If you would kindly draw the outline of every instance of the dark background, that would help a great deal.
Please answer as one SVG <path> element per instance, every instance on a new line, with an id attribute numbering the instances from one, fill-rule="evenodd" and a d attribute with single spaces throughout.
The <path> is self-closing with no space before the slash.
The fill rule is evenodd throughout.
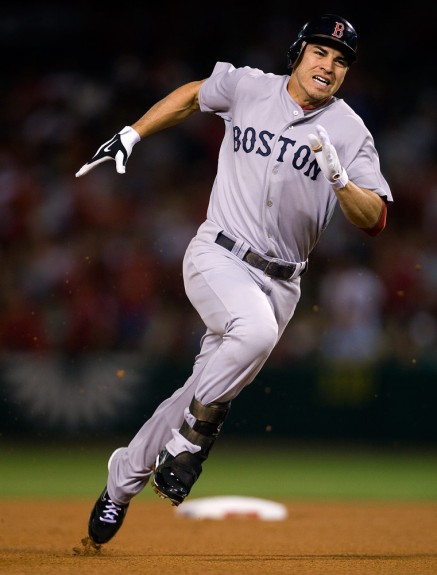
<path id="1" fill-rule="evenodd" d="M 259 7 L 237 2 L 203 3 L 124 3 L 101 5 L 79 2 L 1 3 L 0 48 L 2 67 L 0 123 L 0 419 L 3 436 L 102 436 L 134 432 L 162 398 L 185 382 L 204 329 L 185 297 L 180 271 L 184 248 L 203 219 L 214 174 L 222 130 L 220 119 L 198 114 L 184 124 L 150 138 L 134 150 L 125 176 L 119 176 L 109 164 L 78 180 L 73 175 L 104 141 L 142 115 L 151 104 L 184 82 L 208 76 L 218 59 L 282 74 L 287 73 L 287 51 L 301 26 L 314 15 L 326 12 L 342 14 L 356 27 L 359 40 L 358 57 L 339 94 L 360 114 L 374 136 L 383 169 L 394 196 L 385 233 L 373 239 L 352 228 L 338 213 L 312 255 L 298 311 L 279 345 L 255 382 L 235 401 L 224 432 L 318 439 L 355 440 L 396 444 L 437 442 L 435 407 L 437 396 L 437 213 L 435 39 L 436 9 L 415 4 L 414 9 L 387 9 L 378 4 L 342 2 L 301 4 L 273 1 Z"/>

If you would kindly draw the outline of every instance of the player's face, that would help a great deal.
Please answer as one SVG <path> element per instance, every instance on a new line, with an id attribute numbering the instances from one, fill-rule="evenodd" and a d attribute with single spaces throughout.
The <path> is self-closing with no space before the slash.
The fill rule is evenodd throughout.
<path id="1" fill-rule="evenodd" d="M 316 44 L 308 44 L 305 48 L 300 61 L 291 75 L 288 88 L 291 96 L 302 106 L 316 106 L 321 104 L 335 94 L 339 89 L 344 80 L 348 67 L 348 63 L 343 53 L 336 49 L 327 46 Z"/>

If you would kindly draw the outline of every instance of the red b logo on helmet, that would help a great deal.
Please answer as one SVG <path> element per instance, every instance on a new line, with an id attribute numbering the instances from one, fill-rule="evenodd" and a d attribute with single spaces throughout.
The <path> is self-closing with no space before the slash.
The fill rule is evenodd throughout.
<path id="1" fill-rule="evenodd" d="M 336 22 L 336 24 L 333 32 L 332 35 L 333 36 L 337 38 L 342 38 L 344 33 L 344 28 L 345 28 L 344 24 L 340 22 Z"/>

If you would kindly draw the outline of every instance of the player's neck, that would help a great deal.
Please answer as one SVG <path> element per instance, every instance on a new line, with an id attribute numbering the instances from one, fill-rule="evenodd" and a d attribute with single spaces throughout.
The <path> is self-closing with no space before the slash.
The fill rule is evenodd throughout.
<path id="1" fill-rule="evenodd" d="M 329 96 L 329 97 L 322 101 L 315 104 L 301 105 L 301 108 L 304 110 L 310 110 L 318 108 L 324 106 L 332 97 L 333 96 Z"/>

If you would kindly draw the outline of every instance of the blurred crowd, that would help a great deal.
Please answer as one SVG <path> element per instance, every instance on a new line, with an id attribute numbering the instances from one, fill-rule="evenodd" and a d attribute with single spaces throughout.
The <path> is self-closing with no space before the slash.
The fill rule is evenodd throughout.
<path id="1" fill-rule="evenodd" d="M 228 59 L 237 65 L 247 64 L 286 74 L 285 54 L 295 32 L 272 20 L 265 24 L 262 46 L 254 36 L 252 45 L 230 45 L 226 54 L 210 46 L 211 60 L 200 65 L 193 53 L 151 55 L 132 48 L 113 52 L 103 68 L 66 64 L 12 73 L 2 80 L 0 163 L 0 351 L 79 354 L 100 351 L 137 352 L 158 361 L 191 357 L 197 352 L 203 326 L 185 296 L 181 273 L 183 252 L 205 215 L 223 129 L 221 119 L 199 113 L 180 126 L 155 135 L 135 147 L 124 175 L 116 175 L 114 165 L 104 164 L 81 179 L 74 174 L 94 153 L 99 146 L 124 126 L 133 122 L 155 101 L 180 84 L 207 75 L 217 59 Z M 389 207 L 387 228 L 378 238 L 370 238 L 347 223 L 338 211 L 312 254 L 308 273 L 302 279 L 302 298 L 295 317 L 270 361 L 280 364 L 308 357 L 373 363 L 389 356 L 409 363 L 435 355 L 437 340 L 437 118 L 436 90 L 421 82 L 400 106 L 393 77 L 375 76 L 358 62 L 350 71 L 340 95 L 362 116 L 374 135 L 384 173 L 391 186 L 395 202 Z"/>

